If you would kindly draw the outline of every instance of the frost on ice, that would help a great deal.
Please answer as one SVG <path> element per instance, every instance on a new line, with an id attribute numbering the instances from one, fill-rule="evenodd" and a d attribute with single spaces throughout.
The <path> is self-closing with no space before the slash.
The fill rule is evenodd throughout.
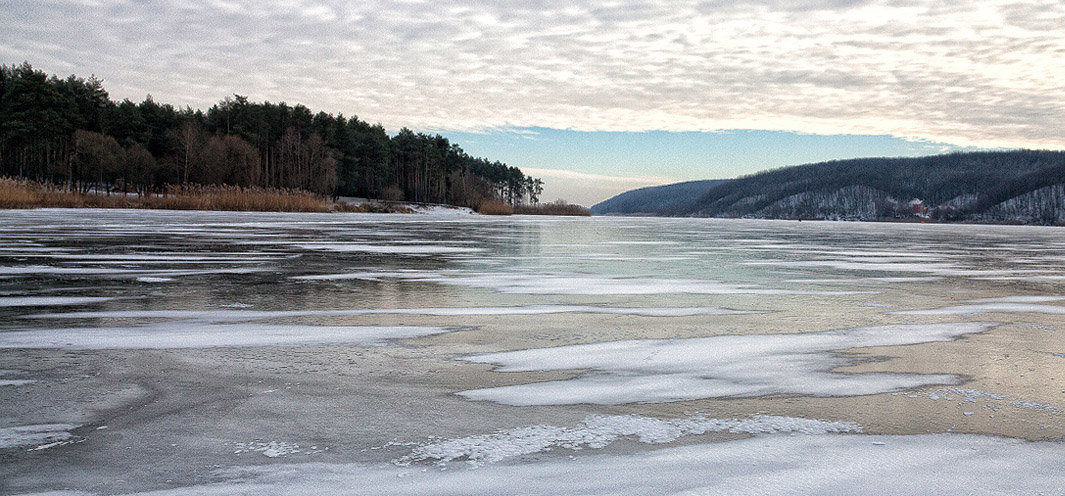
<path id="1" fill-rule="evenodd" d="M 860 426 L 850 422 L 830 422 L 798 418 L 757 415 L 747 419 L 718 419 L 699 416 L 677 419 L 663 419 L 634 416 L 589 416 L 579 426 L 568 428 L 544 425 L 538 425 L 502 431 L 496 433 L 434 442 L 417 447 L 410 455 L 394 460 L 398 465 L 408 465 L 414 462 L 434 460 L 441 464 L 456 460 L 466 460 L 473 465 L 498 462 L 513 457 L 547 451 L 557 447 L 578 450 L 585 448 L 602 448 L 621 438 L 634 437 L 641 443 L 654 444 L 671 442 L 683 436 L 704 434 L 710 432 L 724 432 L 753 434 L 786 433 L 819 434 L 862 431 Z"/>

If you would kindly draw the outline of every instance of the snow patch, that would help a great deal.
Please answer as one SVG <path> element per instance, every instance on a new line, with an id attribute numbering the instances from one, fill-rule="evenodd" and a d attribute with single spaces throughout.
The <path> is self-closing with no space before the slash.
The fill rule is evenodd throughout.
<path id="1" fill-rule="evenodd" d="M 139 282 L 148 283 L 157 283 L 170 282 L 175 280 L 173 278 L 163 277 L 154 277 L 146 276 L 144 277 L 138 277 L 135 279 Z"/>
<path id="2" fill-rule="evenodd" d="M 31 450 L 45 449 L 78 439 L 70 432 L 80 426 L 69 424 L 38 424 L 30 425 L 0 428 L 0 449 L 39 445 Z"/>
<path id="3" fill-rule="evenodd" d="M 273 458 L 282 457 L 295 454 L 315 454 L 324 451 L 316 446 L 306 449 L 301 449 L 299 444 L 275 441 L 266 442 L 258 441 L 251 442 L 239 442 L 233 443 L 234 450 L 233 454 L 238 455 L 249 453 L 258 453 L 269 458 Z"/>
<path id="4" fill-rule="evenodd" d="M 961 380 L 958 376 L 885 373 L 836 373 L 831 370 L 850 364 L 853 360 L 837 355 L 835 350 L 880 346 L 895 346 L 950 340 L 963 335 L 984 332 L 997 324 L 976 322 L 868 327 L 814 333 L 758 335 L 736 335 L 681 339 L 619 341 L 474 355 L 460 358 L 470 362 L 495 364 L 499 372 L 566 370 L 589 370 L 574 379 L 544 382 L 462 391 L 457 394 L 472 400 L 486 400 L 514 406 L 576 404 L 620 404 L 638 402 L 665 402 L 717 397 L 751 397 L 775 394 L 798 394 L 818 396 L 847 396 L 873 394 L 909 389 L 932 384 L 956 384 Z"/>
<path id="5" fill-rule="evenodd" d="M 865 494 L 921 495 L 934 494 L 1061 494 L 1065 481 L 1060 465 L 1063 442 L 1033 442 L 989 436 L 946 434 L 903 436 L 874 436 L 843 434 L 827 434 L 816 436 L 767 435 L 727 442 L 664 448 L 623 455 L 602 454 L 582 457 L 549 457 L 524 463 L 498 463 L 473 469 L 443 470 L 420 466 L 400 467 L 390 464 L 263 464 L 216 471 L 210 483 L 165 490 L 166 496 L 232 496 L 254 494 L 302 494 L 479 496 L 520 493 L 526 495 L 590 494 L 675 496 L 698 494 L 726 494 L 732 496 L 796 494 L 826 496 Z"/>
<path id="6" fill-rule="evenodd" d="M 557 447 L 573 450 L 588 448 L 600 449 L 621 438 L 636 438 L 639 442 L 650 444 L 668 443 L 686 435 L 699 435 L 711 432 L 723 432 L 757 434 L 781 433 L 823 434 L 831 432 L 861 432 L 861 426 L 848 422 L 830 422 L 798 418 L 757 415 L 747 419 L 717 419 L 700 416 L 678 419 L 663 419 L 635 416 L 589 416 L 578 426 L 569 428 L 541 425 L 518 428 L 490 434 L 434 442 L 416 447 L 411 454 L 393 461 L 398 465 L 404 466 L 416 462 L 433 460 L 442 465 L 455 460 L 466 460 L 474 466 L 497 462 L 514 457 L 547 451 Z"/>
<path id="7" fill-rule="evenodd" d="M 1062 409 L 1050 404 L 1013 398 L 1003 395 L 973 389 L 961 388 L 943 388 L 932 391 L 909 394 L 908 397 L 913 398 L 923 397 L 933 400 L 957 401 L 959 407 L 970 404 L 978 404 L 982 403 L 984 407 L 993 411 L 998 411 L 1006 405 L 1020 409 L 1041 411 L 1056 415 L 1060 415 L 1064 413 Z"/>

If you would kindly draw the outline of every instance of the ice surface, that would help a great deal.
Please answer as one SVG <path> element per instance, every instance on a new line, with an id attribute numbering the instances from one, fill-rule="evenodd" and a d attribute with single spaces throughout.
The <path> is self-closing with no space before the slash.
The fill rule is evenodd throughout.
<path id="1" fill-rule="evenodd" d="M 308 243 L 295 245 L 300 248 L 308 250 L 316 250 L 336 252 L 356 252 L 386 254 L 420 255 L 466 253 L 476 253 L 486 251 L 482 248 L 463 246 L 425 245 L 376 245 L 352 243 Z"/>
<path id="2" fill-rule="evenodd" d="M 189 348 L 285 346 L 339 344 L 360 345 L 378 345 L 389 339 L 413 338 L 448 332 L 447 328 L 405 326 L 399 327 L 279 325 L 255 324 L 209 324 L 193 321 L 176 321 L 142 326 L 99 328 L 64 328 L 6 332 L 0 333 L 0 349 L 25 348 L 92 349 L 166 349 Z"/>
<path id="3" fill-rule="evenodd" d="M 22 316 L 31 319 L 96 319 L 103 318 L 174 319 L 197 320 L 208 322 L 237 322 L 281 318 L 304 317 L 332 317 L 372 315 L 481 316 L 512 315 L 537 315 L 575 313 L 656 317 L 675 317 L 763 313 L 756 311 L 744 311 L 713 307 L 606 307 L 582 305 L 533 305 L 529 306 L 481 307 L 392 308 L 324 310 L 259 311 L 253 310 L 210 310 L 204 311 L 182 310 L 151 310 L 95 311 L 41 314 Z"/>
<path id="4" fill-rule="evenodd" d="M 23 371 L 14 370 L 0 369 L 0 386 L 21 386 L 37 382 L 35 380 L 10 378 L 13 376 L 17 377 L 22 375 Z"/>
<path id="5" fill-rule="evenodd" d="M 1034 303 L 1017 303 L 1005 301 L 1000 298 L 999 302 L 975 303 L 982 300 L 972 300 L 974 303 L 921 310 L 898 311 L 893 313 L 905 315 L 967 315 L 989 313 L 1038 313 L 1056 315 L 1065 315 L 1065 306 L 1045 305 Z M 1043 300 L 1029 300 L 1032 301 L 1057 301 L 1047 299 Z"/>
<path id="6" fill-rule="evenodd" d="M 57 275 L 72 275 L 79 276 L 83 275 L 104 276 L 123 278 L 143 276 L 152 277 L 198 275 L 243 274 L 261 272 L 269 270 L 265 268 L 249 267 L 222 268 L 198 270 L 164 269 L 140 269 L 118 268 L 30 266 L 20 266 L 16 267 L 0 266 L 0 276 L 14 276 Z"/>
<path id="7" fill-rule="evenodd" d="M 734 496 L 891 494 L 898 495 L 959 494 L 975 495 L 1034 494 L 1058 495 L 1065 491 L 1065 476 L 1060 467 L 1063 442 L 1031 442 L 988 436 L 949 434 L 902 436 L 873 436 L 846 434 L 827 434 L 814 436 L 764 435 L 736 441 L 667 448 L 622 455 L 602 454 L 569 458 L 555 456 L 525 463 L 498 463 L 471 469 L 442 469 L 422 466 L 400 467 L 384 464 L 274 464 L 218 470 L 210 483 L 140 494 L 160 496 L 228 496 L 262 494 L 431 495 L 441 496 L 594 494 L 599 495 L 675 495 L 718 494 Z"/>
<path id="8" fill-rule="evenodd" d="M 636 438 L 639 442 L 651 444 L 671 442 L 683 436 L 704 434 L 710 432 L 723 432 L 756 434 L 779 433 L 823 434 L 831 432 L 861 432 L 861 427 L 851 422 L 833 422 L 787 417 L 757 415 L 747 419 L 718 419 L 699 416 L 677 419 L 663 419 L 635 416 L 588 416 L 580 426 L 569 428 L 544 425 L 529 426 L 495 433 L 433 442 L 419 446 L 409 455 L 396 460 L 397 465 L 404 465 L 427 460 L 434 460 L 443 463 L 463 459 L 474 465 L 498 462 L 509 458 L 546 451 L 559 447 L 575 450 L 585 448 L 602 448 L 621 438 Z"/>
<path id="9" fill-rule="evenodd" d="M 39 424 L 0 428 L 0 449 L 49 444 L 73 439 L 74 435 L 70 432 L 80 426 L 69 424 Z"/>
<path id="10" fill-rule="evenodd" d="M 59 259 L 81 263 L 103 264 L 110 263 L 188 263 L 192 264 L 201 263 L 258 263 L 278 261 L 284 257 L 275 256 L 266 257 L 261 253 L 256 255 L 249 253 L 242 256 L 225 256 L 221 255 L 209 256 L 178 253 L 144 254 L 135 253 L 125 254 L 70 254 L 22 255 L 29 258 L 38 258 Z"/>
<path id="11" fill-rule="evenodd" d="M 1059 301 L 1065 301 L 1065 296 L 1038 295 L 1040 296 L 1012 296 L 976 299 L 969 301 L 975 303 L 1041 303 Z"/>
<path id="12" fill-rule="evenodd" d="M 462 391 L 458 394 L 473 400 L 487 400 L 509 405 L 616 404 L 639 402 L 664 402 L 717 397 L 747 397 L 789 393 L 820 396 L 845 396 L 874 394 L 934 384 L 952 384 L 961 381 L 957 376 L 879 373 L 836 373 L 830 371 L 852 362 L 831 351 L 876 346 L 893 346 L 950 340 L 962 335 L 982 332 L 996 326 L 990 322 L 955 323 L 867 327 L 815 333 L 723 336 L 683 339 L 620 341 L 475 355 L 461 358 L 470 362 L 495 364 L 500 371 L 590 370 L 575 379 Z"/>
<path id="13" fill-rule="evenodd" d="M 0 296 L 0 307 L 22 307 L 45 306 L 62 306 L 81 305 L 113 300 L 118 299 L 111 297 L 69 297 L 51 296 L 47 297 L 43 296 Z"/>
<path id="14" fill-rule="evenodd" d="M 418 272 L 409 271 L 392 272 L 357 271 L 352 273 L 305 276 L 296 276 L 295 279 L 312 280 L 333 280 L 354 279 L 377 280 L 390 278 L 420 282 L 430 282 L 449 285 L 491 289 L 503 293 L 532 294 L 602 295 L 702 294 L 749 294 L 782 295 L 790 294 L 819 295 L 854 294 L 858 292 L 824 291 L 802 291 L 766 288 L 749 284 L 732 284 L 714 280 L 698 279 L 670 279 L 647 276 L 613 276 L 585 274 L 505 273 L 483 273 L 456 271 Z"/>
<path id="15" fill-rule="evenodd" d="M 748 265 L 764 265 L 797 268 L 831 268 L 843 270 L 862 271 L 917 273 L 922 273 L 940 276 L 974 277 L 979 276 L 1013 276 L 1046 274 L 1049 270 L 1033 269 L 982 269 L 966 268 L 955 263 L 939 262 L 888 262 L 873 259 L 865 261 L 845 260 L 815 260 L 793 261 L 752 260 L 744 263 Z"/>
<path id="16" fill-rule="evenodd" d="M 0 386 L 20 386 L 30 384 L 36 382 L 35 380 L 13 379 L 0 379 Z"/>

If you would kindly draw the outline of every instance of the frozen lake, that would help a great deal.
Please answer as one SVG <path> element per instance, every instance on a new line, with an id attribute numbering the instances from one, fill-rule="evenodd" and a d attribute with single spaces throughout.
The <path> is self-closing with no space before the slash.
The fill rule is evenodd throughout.
<path id="1" fill-rule="evenodd" d="M 500 218 L 460 215 L 301 214 L 88 210 L 0 210 L 0 494 L 279 494 L 319 492 L 354 494 L 676 494 L 690 491 L 725 494 L 1004 493 L 1065 494 L 1065 477 L 1060 468 L 1065 436 L 1065 230 L 1037 227 L 624 218 Z"/>

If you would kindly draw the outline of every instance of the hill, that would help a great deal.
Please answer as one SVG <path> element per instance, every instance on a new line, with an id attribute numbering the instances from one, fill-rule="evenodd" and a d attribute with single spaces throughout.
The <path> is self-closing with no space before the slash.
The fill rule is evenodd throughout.
<path id="1" fill-rule="evenodd" d="M 590 208 L 593 215 L 633 215 L 637 214 L 658 215 L 664 215 L 668 212 L 692 206 L 712 188 L 729 180 L 698 180 L 643 188 L 627 191 L 595 205 Z"/>
<path id="2" fill-rule="evenodd" d="M 872 220 L 913 217 L 950 221 L 1065 224 L 1065 152 L 1020 150 L 1016 151 L 961 153 L 914 158 L 872 158 L 833 161 L 782 168 L 732 180 L 723 186 L 710 189 L 697 202 L 668 210 L 665 214 L 677 216 Z"/>

